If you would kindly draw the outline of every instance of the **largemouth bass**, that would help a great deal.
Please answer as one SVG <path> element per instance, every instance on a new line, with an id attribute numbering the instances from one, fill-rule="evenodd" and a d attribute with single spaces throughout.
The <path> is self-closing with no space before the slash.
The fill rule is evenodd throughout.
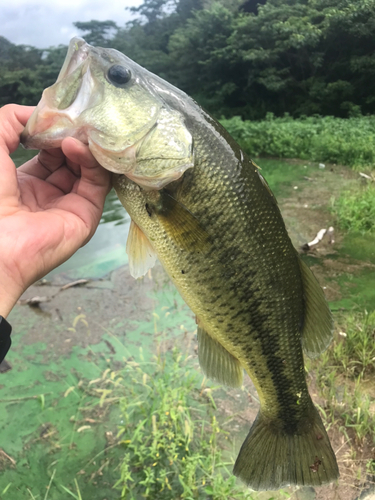
<path id="1" fill-rule="evenodd" d="M 221 126 L 185 94 L 113 49 L 95 48 L 76 38 L 71 41 L 67 57 L 56 83 L 45 91 L 22 136 L 23 145 L 32 148 L 58 147 L 64 137 L 73 136 L 88 144 L 93 154 L 104 167 L 114 172 L 114 188 L 132 220 L 127 245 L 131 274 L 136 277 L 145 274 L 158 258 L 186 302 L 197 317 L 199 362 L 206 375 L 228 386 L 241 387 L 244 368 L 251 378 L 259 394 L 260 410 L 240 451 L 233 472 L 254 490 L 274 490 L 287 485 L 320 485 L 338 478 L 337 462 L 322 421 L 310 397 L 305 378 L 303 350 L 313 358 L 329 345 L 332 335 L 331 315 L 322 291 L 311 272 L 299 257 L 289 238 L 275 198 L 259 170 Z"/>

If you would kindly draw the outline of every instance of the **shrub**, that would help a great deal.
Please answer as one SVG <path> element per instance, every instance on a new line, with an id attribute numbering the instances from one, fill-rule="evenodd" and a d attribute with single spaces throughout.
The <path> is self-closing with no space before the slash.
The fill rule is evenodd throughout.
<path id="1" fill-rule="evenodd" d="M 281 118 L 276 118 L 270 112 L 264 121 L 244 121 L 238 116 L 228 119 L 222 119 L 221 123 L 250 156 L 275 156 L 283 158 L 299 158 L 308 160 L 347 165 L 355 169 L 364 168 L 375 168 L 375 116 L 363 116 L 346 119 L 336 118 L 329 116 L 324 117 L 318 116 L 293 119 L 287 115 Z"/>
<path id="2" fill-rule="evenodd" d="M 350 231 L 355 231 L 363 233 L 375 231 L 375 189 L 372 185 L 368 185 L 365 189 L 359 190 L 352 192 L 345 191 L 336 199 L 332 199 L 332 211 L 336 214 L 340 228 Z"/>

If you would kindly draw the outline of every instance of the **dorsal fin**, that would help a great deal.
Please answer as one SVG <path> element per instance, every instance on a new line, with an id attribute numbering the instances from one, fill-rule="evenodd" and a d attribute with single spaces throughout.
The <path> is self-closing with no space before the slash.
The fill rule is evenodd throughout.
<path id="1" fill-rule="evenodd" d="M 304 262 L 299 257 L 299 262 L 302 276 L 304 292 L 305 304 L 304 324 L 302 332 L 302 345 L 305 352 L 310 358 L 316 357 L 324 351 L 329 345 L 332 339 L 333 333 L 333 324 L 332 315 L 322 289 L 312 272 Z"/>
<path id="2" fill-rule="evenodd" d="M 126 247 L 126 251 L 129 259 L 129 267 L 130 273 L 135 279 L 145 275 L 149 269 L 153 267 L 156 261 L 156 254 L 148 239 L 137 225 L 131 220 Z"/>
<path id="3" fill-rule="evenodd" d="M 206 376 L 219 382 L 231 387 L 239 387 L 242 385 L 243 377 L 243 370 L 239 361 L 233 356 L 218 342 L 211 337 L 199 324 L 197 329 L 198 337 L 198 356 L 200 365 Z"/>

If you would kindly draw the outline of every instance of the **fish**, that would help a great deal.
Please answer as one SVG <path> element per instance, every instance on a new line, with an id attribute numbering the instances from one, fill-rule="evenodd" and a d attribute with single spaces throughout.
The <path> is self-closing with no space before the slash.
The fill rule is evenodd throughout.
<path id="1" fill-rule="evenodd" d="M 310 396 L 305 377 L 304 354 L 315 358 L 328 347 L 332 338 L 332 317 L 321 287 L 292 244 L 275 197 L 255 162 L 247 156 L 222 126 L 185 93 L 140 66 L 123 54 L 113 49 L 94 47 L 75 37 L 70 43 L 66 59 L 55 84 L 45 90 L 21 137 L 24 147 L 40 149 L 58 147 L 64 137 L 73 136 L 86 143 L 100 164 L 113 173 L 113 187 L 131 219 L 127 245 L 130 272 L 136 278 L 144 275 L 158 259 L 183 298 L 196 316 L 199 363 L 206 376 L 230 387 L 242 387 L 244 370 L 251 377 L 259 396 L 260 410 L 240 450 L 233 469 L 234 474 L 254 490 L 276 490 L 289 485 L 319 486 L 336 480 L 339 476 L 337 461 L 322 420 Z"/>

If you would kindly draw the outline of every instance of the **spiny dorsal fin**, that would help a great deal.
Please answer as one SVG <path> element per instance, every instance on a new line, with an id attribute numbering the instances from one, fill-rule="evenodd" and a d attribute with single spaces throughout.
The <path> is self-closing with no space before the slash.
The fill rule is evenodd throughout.
<path id="1" fill-rule="evenodd" d="M 156 254 L 147 238 L 138 226 L 137 226 L 132 219 L 130 227 L 126 246 L 126 250 L 129 260 L 129 267 L 130 273 L 135 279 L 145 275 L 149 269 L 153 267 L 157 258 Z"/>
<path id="2" fill-rule="evenodd" d="M 242 385 L 243 377 L 243 370 L 239 361 L 233 356 L 218 342 L 211 337 L 203 328 L 198 325 L 197 331 L 198 333 L 198 356 L 200 365 L 206 376 L 226 385 L 232 387 L 239 387 Z"/>
<path id="3" fill-rule="evenodd" d="M 324 351 L 329 345 L 332 339 L 333 333 L 333 325 L 332 316 L 324 295 L 323 291 L 313 274 L 306 264 L 299 258 L 299 262 L 302 276 L 305 301 L 305 305 L 304 324 L 302 334 L 302 345 L 305 352 L 310 358 L 316 357 Z"/>

